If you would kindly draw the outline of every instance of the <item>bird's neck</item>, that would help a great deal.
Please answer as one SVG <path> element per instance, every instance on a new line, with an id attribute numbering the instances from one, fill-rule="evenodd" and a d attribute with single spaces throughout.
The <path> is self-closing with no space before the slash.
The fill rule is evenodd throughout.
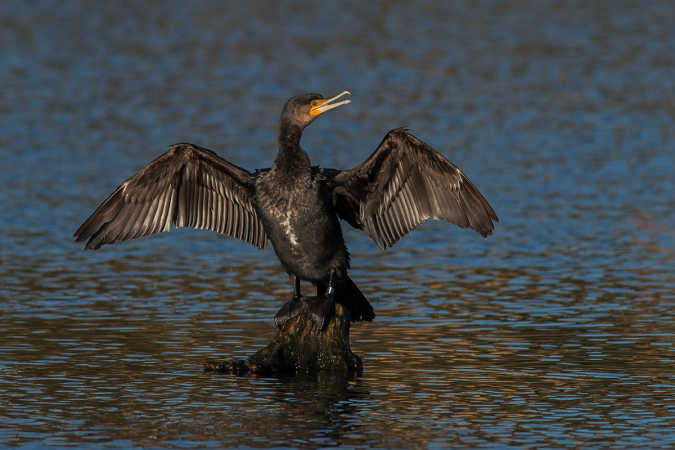
<path id="1" fill-rule="evenodd" d="M 295 124 L 282 122 L 279 127 L 278 146 L 278 153 L 274 165 L 277 169 L 287 173 L 300 173 L 309 171 L 310 167 L 310 161 L 308 155 L 304 152 L 300 146 L 300 141 L 303 129 L 299 126 Z"/>

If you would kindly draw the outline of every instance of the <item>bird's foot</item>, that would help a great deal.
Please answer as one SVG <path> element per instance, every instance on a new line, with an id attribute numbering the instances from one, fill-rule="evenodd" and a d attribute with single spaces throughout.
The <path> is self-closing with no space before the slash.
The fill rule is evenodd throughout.
<path id="1" fill-rule="evenodd" d="M 275 326 L 280 329 L 290 320 L 306 311 L 308 316 L 317 328 L 321 330 L 325 329 L 334 311 L 334 304 L 329 297 L 321 296 L 315 297 L 295 297 L 291 300 L 285 303 L 275 315 Z"/>
<path id="2" fill-rule="evenodd" d="M 275 315 L 275 326 L 278 328 L 282 328 L 284 324 L 301 313 L 306 307 L 306 303 L 303 298 L 298 296 L 294 296 L 291 300 L 285 303 Z"/>
<path id="3" fill-rule="evenodd" d="M 334 301 L 328 297 L 314 297 L 311 302 L 308 302 L 309 310 L 309 316 L 317 328 L 321 330 L 325 329 L 331 317 L 334 313 Z"/>

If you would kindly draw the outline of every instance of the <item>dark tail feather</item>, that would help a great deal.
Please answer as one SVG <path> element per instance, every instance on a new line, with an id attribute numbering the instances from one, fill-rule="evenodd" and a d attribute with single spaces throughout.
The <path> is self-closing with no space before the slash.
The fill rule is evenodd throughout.
<path id="1" fill-rule="evenodd" d="M 349 309 L 350 313 L 351 321 L 371 321 L 375 318 L 375 314 L 371 305 L 367 299 L 352 280 L 347 276 L 338 282 L 334 300 Z"/>

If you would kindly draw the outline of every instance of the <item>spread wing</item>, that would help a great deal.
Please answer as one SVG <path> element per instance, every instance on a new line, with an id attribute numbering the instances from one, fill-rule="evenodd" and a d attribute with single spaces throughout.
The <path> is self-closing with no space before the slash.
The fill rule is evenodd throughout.
<path id="1" fill-rule="evenodd" d="M 333 202 L 340 217 L 356 228 L 365 229 L 381 248 L 392 246 L 405 235 L 429 218 L 451 222 L 463 228 L 472 228 L 485 237 L 491 233 L 498 218 L 491 206 L 469 179 L 453 164 L 432 148 L 403 129 L 391 130 L 370 157 L 360 165 L 350 170 L 339 172 L 333 176 Z"/>
<path id="2" fill-rule="evenodd" d="M 165 153 L 153 161 L 118 187 L 74 233 L 77 242 L 87 241 L 85 249 L 96 249 L 105 244 L 118 242 L 167 231 L 174 227 L 189 227 L 213 231 L 236 238 L 260 248 L 266 247 L 267 237 L 253 204 L 254 176 L 245 170 L 234 165 L 217 156 L 214 152 L 191 144 L 175 144 Z"/>

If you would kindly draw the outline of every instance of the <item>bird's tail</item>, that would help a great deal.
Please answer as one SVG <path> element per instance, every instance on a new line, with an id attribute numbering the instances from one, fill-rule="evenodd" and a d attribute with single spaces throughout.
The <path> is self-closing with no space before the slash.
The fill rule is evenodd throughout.
<path id="1" fill-rule="evenodd" d="M 341 304 L 349 310 L 351 321 L 372 321 L 375 317 L 374 311 L 368 300 L 352 280 L 346 276 L 337 282 L 335 294 L 335 301 Z"/>

